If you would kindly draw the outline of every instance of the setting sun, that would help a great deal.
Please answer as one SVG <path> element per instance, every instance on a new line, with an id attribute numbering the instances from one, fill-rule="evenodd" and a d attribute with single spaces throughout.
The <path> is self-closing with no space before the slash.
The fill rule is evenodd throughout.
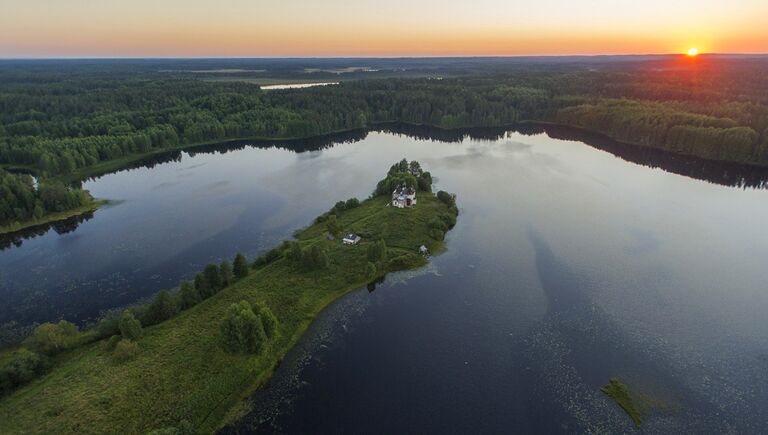
<path id="1" fill-rule="evenodd" d="M 699 50 L 696 48 L 691 48 L 687 51 L 687 55 L 690 56 L 696 56 L 699 54 Z"/>

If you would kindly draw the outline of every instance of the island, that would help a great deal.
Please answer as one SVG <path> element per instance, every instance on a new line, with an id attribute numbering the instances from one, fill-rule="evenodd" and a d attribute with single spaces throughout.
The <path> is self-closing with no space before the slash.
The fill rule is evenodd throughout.
<path id="1" fill-rule="evenodd" d="M 239 253 L 232 264 L 209 265 L 190 282 L 184 282 L 174 291 L 159 293 L 150 304 L 135 306 L 82 331 L 67 321 L 40 325 L 21 348 L 0 355 L 0 419 L 3 433 L 146 433 L 154 431 L 161 433 L 210 433 L 245 413 L 246 398 L 266 383 L 288 350 L 296 343 L 322 309 L 338 298 L 392 272 L 421 267 L 444 249 L 444 235 L 455 225 L 458 214 L 455 195 L 443 191 L 432 193 L 432 176 L 417 163 L 404 160 L 393 165 L 368 200 L 342 200 L 291 239 L 249 263 Z M 403 192 L 411 199 L 405 207 L 396 206 Z"/>

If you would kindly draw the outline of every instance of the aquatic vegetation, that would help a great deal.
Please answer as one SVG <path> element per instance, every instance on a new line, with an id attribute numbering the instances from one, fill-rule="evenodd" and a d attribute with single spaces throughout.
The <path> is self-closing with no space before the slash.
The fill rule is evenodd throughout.
<path id="1" fill-rule="evenodd" d="M 642 422 L 642 413 L 625 384 L 621 383 L 616 377 L 610 379 L 609 383 L 602 387 L 601 390 L 603 392 L 613 399 L 630 417 L 639 428 Z"/>

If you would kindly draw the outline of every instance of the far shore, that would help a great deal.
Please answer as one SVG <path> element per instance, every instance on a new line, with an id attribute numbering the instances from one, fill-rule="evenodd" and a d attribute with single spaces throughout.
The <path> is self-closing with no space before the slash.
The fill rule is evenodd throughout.
<path id="1" fill-rule="evenodd" d="M 114 160 L 100 162 L 94 165 L 78 169 L 70 173 L 57 176 L 51 178 L 67 184 L 72 184 L 120 170 L 145 158 L 176 150 L 189 150 L 199 147 L 248 141 L 261 142 L 272 142 L 279 144 L 318 138 L 331 137 L 335 135 L 360 131 L 375 131 L 380 128 L 390 125 L 400 125 L 429 128 L 438 131 L 455 131 L 490 128 L 507 129 L 528 125 L 548 126 L 569 128 L 573 130 L 598 135 L 617 143 L 640 148 L 656 149 L 671 154 L 690 156 L 706 161 L 719 162 L 755 168 L 764 168 L 768 166 L 752 162 L 735 162 L 727 160 L 712 160 L 689 154 L 678 153 L 642 144 L 623 141 L 615 139 L 604 133 L 584 128 L 554 122 L 530 120 L 522 120 L 514 124 L 477 126 L 464 126 L 448 128 L 427 124 L 420 124 L 397 121 L 388 121 L 374 122 L 365 127 L 359 128 L 341 129 L 313 135 L 289 137 L 270 137 L 258 136 L 227 138 L 195 143 L 180 144 L 172 147 L 151 150 L 147 152 L 128 155 Z M 35 175 L 37 170 L 31 167 L 16 165 L 0 165 L 5 170 L 22 171 Z"/>

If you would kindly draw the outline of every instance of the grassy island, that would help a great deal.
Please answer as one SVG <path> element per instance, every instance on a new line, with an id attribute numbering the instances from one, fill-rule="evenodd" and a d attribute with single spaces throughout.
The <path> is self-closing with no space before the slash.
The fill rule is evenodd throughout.
<path id="1" fill-rule="evenodd" d="M 252 268 L 241 269 L 236 259 L 232 281 L 219 291 L 153 326 L 141 328 L 132 314 L 125 312 L 119 323 L 123 339 L 116 335 L 72 347 L 51 357 L 51 369 L 0 398 L 1 433 L 142 433 L 169 428 L 167 433 L 182 433 L 172 428 L 194 428 L 194 432 L 209 433 L 238 416 L 245 398 L 266 382 L 286 353 L 302 335 L 320 311 L 335 299 L 389 272 L 419 267 L 427 263 L 422 246 L 433 252 L 440 251 L 444 234 L 455 222 L 457 211 L 453 196 L 440 192 L 436 195 L 430 192 L 431 177 L 420 169 L 400 173 L 402 162 L 393 168 L 372 197 L 362 202 L 352 199 L 338 204 L 290 241 L 262 256 Z M 255 320 L 269 311 L 268 340 L 258 344 L 258 353 L 231 353 L 222 342 L 224 319 L 236 328 L 238 312 L 243 310 Z M 417 204 L 404 208 L 392 207 L 392 191 L 388 189 L 392 183 L 410 183 L 413 191 L 418 187 Z M 361 238 L 353 244 L 345 244 L 342 240 L 352 233 Z M 181 286 L 181 298 L 190 287 Z"/>

